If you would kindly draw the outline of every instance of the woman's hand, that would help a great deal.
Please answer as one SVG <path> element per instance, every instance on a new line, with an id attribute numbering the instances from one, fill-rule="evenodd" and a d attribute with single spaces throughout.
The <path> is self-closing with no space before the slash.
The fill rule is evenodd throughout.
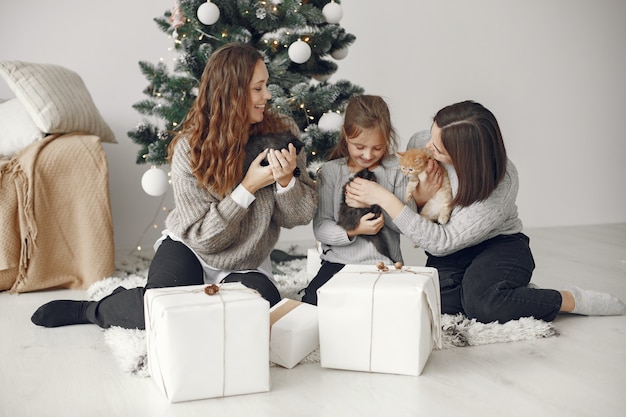
<path id="1" fill-rule="evenodd" d="M 368 207 L 377 204 L 382 206 L 382 203 L 387 196 L 391 194 L 389 191 L 379 184 L 375 182 L 356 177 L 346 186 L 346 203 L 352 207 Z"/>
<path id="2" fill-rule="evenodd" d="M 295 146 L 290 143 L 288 149 L 276 150 L 270 150 L 268 153 L 268 161 L 272 171 L 274 180 L 283 187 L 287 186 L 293 177 L 293 173 L 297 165 L 297 155 Z"/>
<path id="3" fill-rule="evenodd" d="M 397 217 L 405 206 L 403 202 L 399 200 L 396 196 L 381 185 L 375 182 L 356 177 L 346 187 L 346 203 L 352 207 L 364 207 L 376 204 L 383 208 L 394 220 Z"/>
<path id="4" fill-rule="evenodd" d="M 246 174 L 241 183 L 242 186 L 248 191 L 253 194 L 260 189 L 275 182 L 274 176 L 270 166 L 262 166 L 261 163 L 269 151 L 264 150 L 253 160 Z"/>
<path id="5" fill-rule="evenodd" d="M 443 180 L 442 168 L 437 161 L 430 159 L 428 162 L 428 166 L 426 170 L 427 176 L 426 181 L 421 181 L 414 191 L 413 196 L 418 208 L 423 207 L 437 192 L 441 187 Z"/>
<path id="6" fill-rule="evenodd" d="M 370 212 L 361 217 L 359 224 L 354 230 L 347 231 L 347 236 L 352 237 L 359 235 L 375 235 L 383 228 L 384 224 L 384 216 L 382 215 L 375 217 L 376 215 L 374 213 Z"/>

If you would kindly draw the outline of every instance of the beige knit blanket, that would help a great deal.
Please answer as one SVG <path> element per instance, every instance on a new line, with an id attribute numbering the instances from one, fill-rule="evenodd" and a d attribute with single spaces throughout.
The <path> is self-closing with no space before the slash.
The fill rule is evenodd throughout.
<path id="1" fill-rule="evenodd" d="M 23 292 L 52 288 L 76 288 L 85 289 L 94 282 L 110 275 L 114 269 L 113 229 L 110 205 L 106 156 L 97 136 L 72 133 L 61 135 L 51 135 L 26 147 L 0 166 L 0 228 L 2 235 L 0 242 L 0 291 Z"/>

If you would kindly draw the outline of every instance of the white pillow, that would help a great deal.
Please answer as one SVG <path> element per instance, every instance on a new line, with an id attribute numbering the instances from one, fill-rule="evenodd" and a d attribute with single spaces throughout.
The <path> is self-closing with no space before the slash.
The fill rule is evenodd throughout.
<path id="1" fill-rule="evenodd" d="M 117 143 L 113 133 L 95 106 L 91 96 L 80 76 L 76 73 L 59 65 L 33 63 L 18 61 L 2 61 L 0 65 L 0 74 L 4 79 L 25 108 L 38 128 L 44 133 L 59 133 L 82 132 L 100 137 L 103 142 Z"/>
<path id="2" fill-rule="evenodd" d="M 18 99 L 14 98 L 0 103 L 0 155 L 11 156 L 18 151 L 46 135 L 37 127 L 24 107 Z"/>

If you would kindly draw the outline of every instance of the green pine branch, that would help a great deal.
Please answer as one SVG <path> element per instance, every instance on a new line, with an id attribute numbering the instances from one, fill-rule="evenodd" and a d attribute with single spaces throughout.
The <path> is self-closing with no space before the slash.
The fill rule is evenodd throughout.
<path id="1" fill-rule="evenodd" d="M 315 167 L 325 160 L 337 141 L 337 132 L 322 132 L 317 126 L 320 117 L 328 111 L 343 111 L 348 99 L 354 95 L 363 93 L 363 89 L 345 80 L 316 82 L 333 75 L 339 67 L 331 54 L 353 44 L 357 37 L 348 33 L 338 24 L 327 23 L 321 10 L 330 0 L 283 0 L 279 5 L 269 0 L 211 0 L 220 10 L 220 17 L 214 25 L 204 25 L 197 18 L 197 8 L 207 0 L 179 0 L 178 7 L 184 18 L 175 25 L 173 9 L 165 11 L 163 16 L 153 19 L 160 30 L 171 37 L 178 57 L 171 71 L 164 63 L 139 62 L 139 68 L 149 83 L 143 92 L 146 97 L 132 106 L 144 119 L 128 135 L 139 147 L 137 163 L 167 164 L 167 147 L 194 101 L 199 80 L 209 57 L 218 47 L 231 42 L 250 43 L 264 54 L 270 76 L 268 87 L 273 97 L 273 105 L 279 112 L 291 116 L 299 126 L 306 145 L 307 160 L 311 165 L 310 172 L 314 175 Z M 311 57 L 303 64 L 294 63 L 288 56 L 288 47 L 299 38 L 311 46 Z"/>

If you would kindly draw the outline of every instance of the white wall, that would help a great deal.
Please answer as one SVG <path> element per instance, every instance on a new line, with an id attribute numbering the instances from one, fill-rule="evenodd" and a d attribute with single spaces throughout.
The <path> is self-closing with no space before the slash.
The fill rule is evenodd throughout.
<path id="1" fill-rule="evenodd" d="M 396 126 L 404 143 L 414 131 L 429 127 L 433 115 L 441 106 L 472 98 L 490 108 L 499 119 L 508 149 L 522 176 L 518 204 L 526 227 L 626 222 L 626 145 L 623 119 L 626 114 L 626 24 L 626 2 L 619 0 L 446 0 L 388 0 L 343 0 L 344 17 L 341 24 L 358 38 L 333 79 L 348 79 L 372 94 L 379 94 L 388 99 Z M 147 166 L 134 164 L 137 148 L 125 134 L 142 119 L 130 106 L 144 97 L 141 92 L 148 83 L 138 69 L 137 61 L 173 60 L 170 39 L 157 28 L 153 20 L 175 4 L 174 0 L 89 1 L 85 0 L 24 0 L 3 2 L 0 12 L 0 60 L 21 60 L 59 64 L 77 71 L 83 78 L 101 112 L 116 133 L 119 145 L 104 144 L 109 163 L 112 204 L 117 248 L 130 248 L 136 243 L 160 206 L 159 199 L 145 195 L 139 181 Z M 302 240 L 312 236 L 310 226 L 283 232 L 283 240 Z M 0 80 L 0 98 L 13 96 L 8 87 Z M 158 230 L 151 230 L 142 243 L 150 245 Z M 164 206 L 172 206 L 169 197 Z"/>

